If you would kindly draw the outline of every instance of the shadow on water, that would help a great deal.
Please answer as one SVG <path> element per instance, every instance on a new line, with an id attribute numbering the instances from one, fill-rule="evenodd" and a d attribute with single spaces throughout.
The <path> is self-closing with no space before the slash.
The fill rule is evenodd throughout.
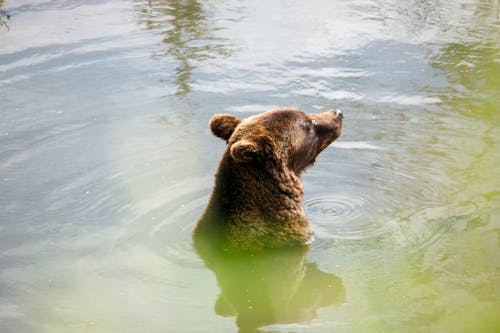
<path id="1" fill-rule="evenodd" d="M 192 77 L 193 71 L 196 67 L 196 63 L 202 61 L 216 57 L 223 57 L 231 55 L 231 50 L 224 39 L 215 37 L 214 33 L 217 29 L 206 14 L 204 7 L 198 0 L 159 0 L 157 1 L 139 1 L 137 9 L 139 23 L 143 25 L 149 30 L 155 31 L 163 38 L 152 56 L 157 59 L 168 57 L 173 58 L 177 64 L 174 75 L 177 95 L 185 95 L 191 91 Z"/>
<path id="2" fill-rule="evenodd" d="M 195 244 L 196 250 L 207 266 L 214 272 L 221 291 L 214 307 L 217 315 L 227 317 L 236 317 L 236 322 L 240 332 L 261 332 L 258 328 L 275 324 L 287 324 L 304 322 L 314 319 L 318 308 L 343 304 L 345 300 L 345 291 L 342 280 L 334 274 L 321 271 L 316 264 L 306 260 L 307 247 L 268 250 L 254 254 L 234 254 L 222 253 L 213 249 L 213 243 L 211 239 L 196 239 Z"/>

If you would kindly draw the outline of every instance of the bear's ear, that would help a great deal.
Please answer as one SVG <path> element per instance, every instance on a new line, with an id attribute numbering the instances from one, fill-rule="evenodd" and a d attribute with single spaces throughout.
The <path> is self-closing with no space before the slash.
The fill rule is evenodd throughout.
<path id="1" fill-rule="evenodd" d="M 241 162 L 249 162 L 255 158 L 258 154 L 259 149 L 258 145 L 254 142 L 247 140 L 240 140 L 233 144 L 230 149 L 230 154 L 236 161 Z"/>
<path id="2" fill-rule="evenodd" d="M 242 121 L 231 115 L 225 114 L 218 114 L 213 116 L 209 122 L 210 129 L 214 135 L 227 141 L 231 136 L 237 126 L 240 122 Z"/>

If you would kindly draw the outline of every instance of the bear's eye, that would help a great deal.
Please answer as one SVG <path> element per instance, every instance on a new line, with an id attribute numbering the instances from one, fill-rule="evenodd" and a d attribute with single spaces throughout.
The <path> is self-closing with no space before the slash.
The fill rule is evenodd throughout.
<path id="1" fill-rule="evenodd" d="M 317 124 L 316 120 L 312 120 L 310 121 L 306 121 L 304 126 L 306 131 L 309 132 L 313 132 L 316 128 Z"/>
<path id="2" fill-rule="evenodd" d="M 304 121 L 302 124 L 303 129 L 307 132 L 309 132 L 313 129 L 314 125 L 313 126 L 313 121 L 306 120 L 308 121 Z"/>

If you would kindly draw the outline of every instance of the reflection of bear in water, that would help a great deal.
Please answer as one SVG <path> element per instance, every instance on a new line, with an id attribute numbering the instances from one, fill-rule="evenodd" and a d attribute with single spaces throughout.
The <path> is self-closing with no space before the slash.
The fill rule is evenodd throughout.
<path id="1" fill-rule="evenodd" d="M 296 247 L 281 249 L 268 249 L 252 255 L 244 254 L 235 255 L 223 253 L 203 252 L 206 247 L 198 247 L 199 253 L 209 268 L 213 270 L 216 276 L 221 292 L 215 306 L 215 312 L 221 316 L 235 316 L 239 332 L 259 332 L 258 328 L 266 325 L 294 323 L 307 321 L 315 319 L 317 308 L 343 304 L 345 291 L 341 279 L 334 275 L 320 271 L 315 263 L 306 263 L 305 258 L 307 247 Z"/>
<path id="2" fill-rule="evenodd" d="M 254 251 L 264 248 L 278 248 L 303 245 L 312 241 L 312 232 L 309 222 L 304 216 L 302 207 L 303 191 L 300 174 L 305 168 L 313 164 L 317 155 L 341 134 L 342 126 L 342 112 L 334 110 L 308 115 L 296 109 L 275 109 L 241 120 L 229 115 L 215 115 L 210 122 L 211 131 L 217 136 L 227 141 L 227 148 L 220 162 L 211 199 L 205 213 L 199 221 L 194 234 L 195 239 L 208 237 L 214 240 L 221 249 L 232 250 Z"/>
<path id="3" fill-rule="evenodd" d="M 219 165 L 214 190 L 207 209 L 197 225 L 194 233 L 195 247 L 207 266 L 215 272 L 222 293 L 215 305 L 216 313 L 223 316 L 236 316 L 240 332 L 256 332 L 259 327 L 272 324 L 299 322 L 314 319 L 317 308 L 330 305 L 341 304 L 344 300 L 344 288 L 341 280 L 334 275 L 320 271 L 315 263 L 305 263 L 305 255 L 312 238 L 312 231 L 302 209 L 303 192 L 300 174 L 305 168 L 313 164 L 317 155 L 340 135 L 342 128 L 342 113 L 334 110 L 316 114 L 307 115 L 296 109 L 276 109 L 242 120 L 229 115 L 215 115 L 210 122 L 211 131 L 217 136 L 227 141 L 227 148 Z"/>

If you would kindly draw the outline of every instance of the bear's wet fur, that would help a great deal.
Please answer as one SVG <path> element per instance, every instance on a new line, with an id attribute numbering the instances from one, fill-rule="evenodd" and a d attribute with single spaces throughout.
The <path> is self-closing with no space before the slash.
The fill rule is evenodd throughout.
<path id="1" fill-rule="evenodd" d="M 215 184 L 210 201 L 194 232 L 195 246 L 199 246 L 201 241 L 207 240 L 221 249 L 231 251 L 256 251 L 266 248 L 277 248 L 306 245 L 312 241 L 313 235 L 309 221 L 305 218 L 302 206 L 303 198 L 303 187 L 299 176 L 303 170 L 312 165 L 319 153 L 340 136 L 342 129 L 342 112 L 334 110 L 313 114 L 307 114 L 295 108 L 277 108 L 241 120 L 229 114 L 219 114 L 212 117 L 209 124 L 213 134 L 227 141 L 227 147 L 220 162 L 215 178 Z"/>

